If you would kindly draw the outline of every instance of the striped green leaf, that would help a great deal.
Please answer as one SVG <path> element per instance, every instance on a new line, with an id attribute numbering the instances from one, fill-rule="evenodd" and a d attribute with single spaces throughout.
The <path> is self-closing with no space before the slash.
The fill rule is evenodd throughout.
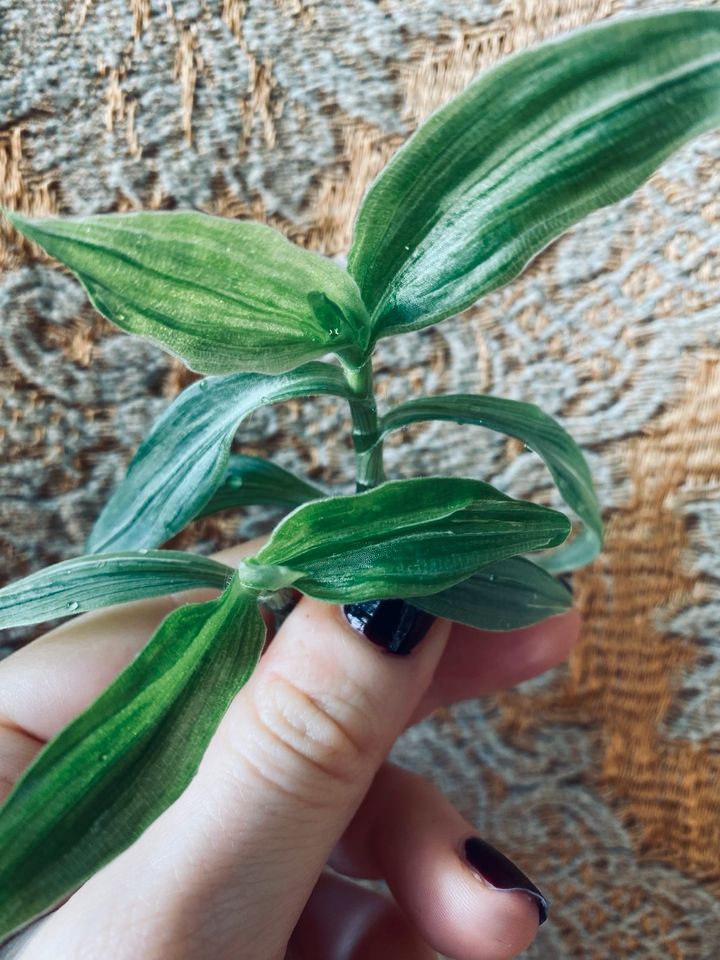
<path id="1" fill-rule="evenodd" d="M 239 569 L 241 580 L 250 586 L 274 589 L 291 584 L 302 592 L 322 600 L 343 603 L 390 597 L 412 597 L 438 592 L 466 578 L 488 563 L 530 551 L 557 545 L 567 537 L 571 525 L 563 514 L 528 502 L 513 500 L 481 481 L 460 478 L 434 477 L 389 482 L 364 493 L 315 501 L 299 507 L 279 524 L 268 543 Z"/>
<path id="2" fill-rule="evenodd" d="M 291 507 L 326 496 L 325 492 L 288 471 L 262 458 L 231 453 L 223 480 L 209 501 L 200 511 L 198 516 L 205 516 L 222 510 L 260 504 L 265 505 Z"/>
<path id="3" fill-rule="evenodd" d="M 130 845 L 187 787 L 215 730 L 233 697 L 252 673 L 266 635 L 254 596 L 243 591 L 235 577 L 222 596 L 210 602 L 179 607 L 165 619 L 144 649 L 102 695 L 48 744 L 20 779 L 0 810 L 0 939 L 46 910 Z"/>
<path id="4" fill-rule="evenodd" d="M 476 80 L 465 92 L 434 114 L 400 150 L 370 188 L 358 215 L 349 266 L 370 312 L 375 337 L 416 329 L 439 321 L 469 306 L 480 296 L 508 282 L 554 238 L 591 211 L 631 194 L 679 145 L 720 123 L 720 10 L 696 9 L 621 20 L 588 29 L 512 57 Z"/>
<path id="5" fill-rule="evenodd" d="M 101 513 L 88 541 L 88 552 L 157 547 L 181 530 L 205 505 L 223 480 L 234 435 L 242 420 L 260 406 L 302 396 L 325 394 L 347 397 L 349 389 L 339 367 L 317 362 L 279 376 L 242 373 L 200 380 L 182 392 L 156 424 L 133 458 L 126 475 Z"/>
<path id="6" fill-rule="evenodd" d="M 407 402 L 389 411 L 382 421 L 382 435 L 420 421 L 442 420 L 485 427 L 519 439 L 543 459 L 565 501 L 586 526 L 572 542 L 538 561 L 548 570 L 555 572 L 573 569 L 592 561 L 602 546 L 603 527 L 601 513 L 591 475 L 582 452 L 573 439 L 561 425 L 535 405 L 491 396 L 458 394 L 425 398 Z"/>
<path id="7" fill-rule="evenodd" d="M 572 595 L 565 586 L 537 565 L 522 557 L 514 557 L 484 567 L 469 578 L 433 595 L 412 598 L 412 604 L 431 614 L 485 630 L 504 631 L 525 627 L 569 610 L 573 603 Z"/>
<path id="8" fill-rule="evenodd" d="M 138 552 L 121 552 L 79 557 L 50 566 L 0 589 L 0 629 L 34 623 L 146 598 L 202 587 L 224 589 L 233 574 L 233 568 L 212 559 L 179 551 L 150 550 Z"/>
<path id="9" fill-rule="evenodd" d="M 193 371 L 214 374 L 242 371 L 281 373 L 326 353 L 367 347 L 370 325 L 356 285 L 347 273 L 328 259 L 290 243 L 279 232 L 262 224 L 225 219 L 190 211 L 173 212 L 145 212 L 73 218 L 28 219 L 6 211 L 13 226 L 76 274 L 96 309 L 123 330 L 142 336 L 180 357 Z"/>

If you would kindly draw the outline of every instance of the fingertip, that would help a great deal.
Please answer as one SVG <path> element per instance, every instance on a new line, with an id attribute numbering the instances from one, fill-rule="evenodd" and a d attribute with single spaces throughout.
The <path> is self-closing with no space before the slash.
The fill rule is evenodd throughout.
<path id="1" fill-rule="evenodd" d="M 558 632 L 561 641 L 564 641 L 565 645 L 564 656 L 568 656 L 579 641 L 580 637 L 582 622 L 582 616 L 580 611 L 577 607 L 573 607 L 564 613 L 552 618 L 550 622 L 554 622 L 557 627 Z"/>
<path id="2" fill-rule="evenodd" d="M 579 640 L 581 621 L 579 610 L 574 609 L 527 627 L 505 632 L 485 631 L 457 623 L 453 624 L 445 654 L 436 674 L 431 702 L 424 704 L 424 712 L 430 707 L 450 704 L 465 699 L 499 691 L 541 674 L 566 660 Z"/>
<path id="3" fill-rule="evenodd" d="M 546 904 L 543 894 L 513 862 L 472 831 L 471 827 L 432 785 L 413 774 L 385 764 L 333 859 L 333 867 L 356 876 L 383 877 L 397 902 L 423 937 L 437 951 L 456 960 L 509 960 L 526 949 L 537 933 Z"/>
<path id="4" fill-rule="evenodd" d="M 425 855 L 427 887 L 416 879 L 413 890 L 406 879 L 399 887 L 391 884 L 395 897 L 418 925 L 419 929 L 436 950 L 456 960 L 511 960 L 527 948 L 535 938 L 540 924 L 540 914 L 537 901 L 530 893 L 518 889 L 506 890 L 493 886 L 468 864 L 457 848 L 437 844 L 431 868 Z"/>
<path id="5" fill-rule="evenodd" d="M 564 613 L 553 617 L 520 631 L 523 657 L 523 669 L 528 678 L 538 675 L 558 665 L 567 659 L 580 639 L 581 619 L 580 611 L 574 607 Z"/>
<path id="6" fill-rule="evenodd" d="M 539 923 L 538 905 L 532 896 L 520 891 L 506 891 L 493 888 L 469 868 L 462 865 L 459 870 L 454 863 L 439 888 L 435 916 L 428 917 L 428 922 L 436 932 L 435 947 L 456 960 L 510 960 L 528 948 L 537 934 Z"/>

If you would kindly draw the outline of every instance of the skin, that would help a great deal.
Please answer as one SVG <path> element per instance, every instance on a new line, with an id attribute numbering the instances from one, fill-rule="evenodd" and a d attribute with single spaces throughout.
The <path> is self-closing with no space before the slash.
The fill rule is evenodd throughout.
<path id="1" fill-rule="evenodd" d="M 384 762 L 391 746 L 403 729 L 438 707 L 505 688 L 544 671 L 565 659 L 577 640 L 580 619 L 576 611 L 510 634 L 487 633 L 438 620 L 410 658 L 393 658 L 350 629 L 339 608 L 303 598 L 289 616 L 265 652 L 253 677 L 233 701 L 188 789 L 126 852 L 110 863 L 29 934 L 18 955 L 24 960 L 89 960 L 106 955 L 118 960 L 283 960 L 429 960 L 440 952 L 457 960 L 510 960 L 530 945 L 539 927 L 537 905 L 526 893 L 494 891 L 466 866 L 458 853 L 462 839 L 477 832 L 426 780 Z M 213 594 L 195 593 L 129 604 L 82 616 L 47 634 L 0 664 L 0 799 L 45 742 L 98 695 L 135 654 L 169 610 L 179 604 Z M 384 898 L 352 882 L 349 878 L 384 878 L 394 899 Z M 232 564 L 258 547 L 247 543 L 217 555 Z"/>

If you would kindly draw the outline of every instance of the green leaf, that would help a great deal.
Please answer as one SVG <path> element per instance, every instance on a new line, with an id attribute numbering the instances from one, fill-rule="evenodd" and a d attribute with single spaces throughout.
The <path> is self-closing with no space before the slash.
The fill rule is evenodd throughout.
<path id="1" fill-rule="evenodd" d="M 525 627 L 569 610 L 573 604 L 572 595 L 564 586 L 540 567 L 526 559 L 514 557 L 483 568 L 469 578 L 441 592 L 429 596 L 412 598 L 412 604 L 431 614 L 485 630 L 504 631 Z"/>
<path id="2" fill-rule="evenodd" d="M 202 379 L 183 391 L 156 424 L 133 458 L 127 473 L 99 517 L 88 541 L 88 552 L 158 546 L 183 528 L 208 501 L 223 479 L 234 434 L 243 419 L 260 406 L 302 396 L 324 394 L 349 397 L 349 389 L 340 368 L 322 363 L 312 363 L 289 373 L 273 377 L 255 374 L 239 374 Z"/>
<path id="3" fill-rule="evenodd" d="M 388 482 L 368 492 L 316 501 L 299 507 L 280 523 L 261 552 L 240 566 L 240 579 L 258 590 L 267 575 L 273 575 L 278 567 L 286 568 L 286 583 L 317 599 L 342 603 L 389 597 L 410 597 L 438 592 L 468 577 L 484 565 L 514 555 L 559 544 L 568 534 L 571 525 L 564 515 L 537 505 L 512 499 L 480 481 L 459 478 L 435 477 Z"/>
<path id="4" fill-rule="evenodd" d="M 239 454 L 231 454 L 224 478 L 210 500 L 197 515 L 201 517 L 227 509 L 259 504 L 285 506 L 296 506 L 311 500 L 326 497 L 325 492 L 288 471 L 262 458 Z"/>
<path id="5" fill-rule="evenodd" d="M 28 219 L 6 210 L 6 216 L 18 230 L 75 273 L 98 311 L 125 331 L 143 336 L 178 356 L 194 371 L 215 374 L 242 371 L 280 373 L 331 351 L 367 347 L 370 325 L 356 285 L 349 275 L 330 260 L 292 244 L 277 231 L 262 224 L 225 219 L 191 211 L 127 213 L 76 218 Z"/>
<path id="6" fill-rule="evenodd" d="M 508 282 L 548 243 L 588 213 L 632 193 L 679 145 L 720 123 L 720 11 L 696 9 L 614 21 L 513 56 L 475 81 L 466 91 L 433 115 L 395 156 L 369 190 L 359 213 L 348 266 L 370 311 L 375 338 L 427 326 L 468 307 L 482 295 Z"/>
<path id="7" fill-rule="evenodd" d="M 137 552 L 121 552 L 79 557 L 50 566 L 0 589 L 0 629 L 37 622 L 146 598 L 202 587 L 224 589 L 233 573 L 233 568 L 212 559 L 179 551 L 152 550 Z"/>
<path id="8" fill-rule="evenodd" d="M 584 523 L 587 528 L 568 545 L 539 561 L 545 568 L 554 572 L 573 569 L 591 561 L 601 549 L 603 532 L 601 512 L 590 472 L 581 450 L 569 434 L 559 423 L 532 404 L 490 396 L 460 394 L 417 399 L 398 406 L 390 411 L 382 420 L 382 435 L 420 421 L 443 420 L 486 427 L 519 439 L 543 459 L 565 501 Z"/>
<path id="9" fill-rule="evenodd" d="M 264 642 L 264 626 L 253 597 L 242 591 L 236 576 L 221 597 L 206 603 L 179 607 L 165 619 L 141 653 L 100 697 L 52 740 L 23 775 L 0 810 L 0 938 L 49 908 L 131 844 L 186 788 L 196 771 L 205 750 L 230 701 L 252 673 Z"/>

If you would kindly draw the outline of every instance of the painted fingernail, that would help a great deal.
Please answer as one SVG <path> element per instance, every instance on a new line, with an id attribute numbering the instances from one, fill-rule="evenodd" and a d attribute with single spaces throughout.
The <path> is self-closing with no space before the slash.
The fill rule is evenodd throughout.
<path id="1" fill-rule="evenodd" d="M 391 654 L 408 655 L 425 636 L 435 619 L 432 615 L 420 610 L 403 600 L 397 599 L 386 599 L 347 604 L 342 609 L 349 624 L 373 643 L 381 647 Z"/>
<path id="2" fill-rule="evenodd" d="M 464 858 L 473 871 L 477 873 L 493 889 L 511 892 L 524 892 L 536 901 L 539 913 L 539 925 L 543 924 L 548 917 L 548 902 L 541 892 L 523 872 L 509 859 L 488 843 L 479 837 L 471 837 L 464 841 L 463 848 Z"/>

